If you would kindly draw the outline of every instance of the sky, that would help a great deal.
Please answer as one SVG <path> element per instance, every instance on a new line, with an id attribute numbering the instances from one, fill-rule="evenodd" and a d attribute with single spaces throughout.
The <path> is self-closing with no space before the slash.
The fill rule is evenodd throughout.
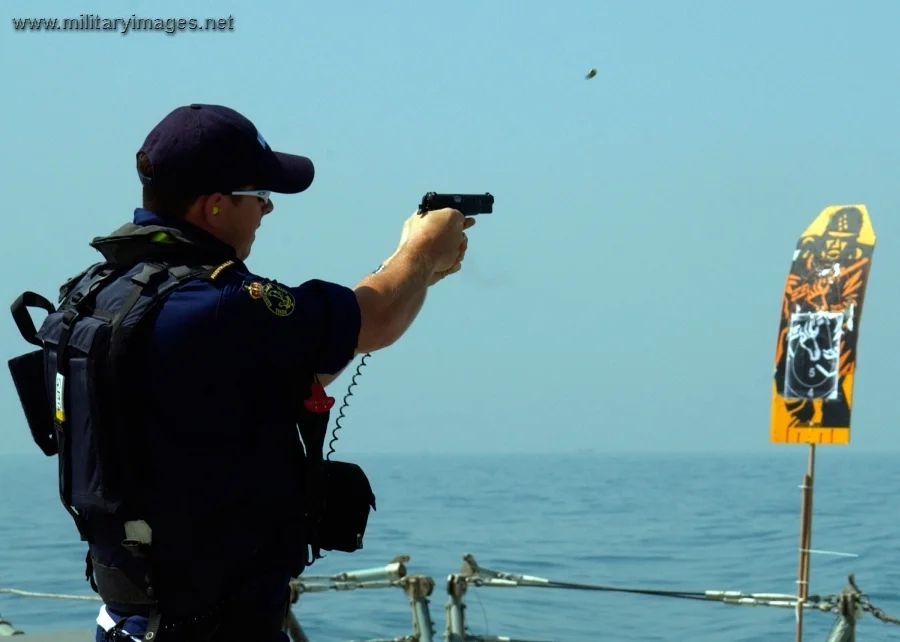
<path id="1" fill-rule="evenodd" d="M 133 157 L 151 128 L 174 107 L 195 102 L 226 104 L 250 117 L 274 149 L 309 155 L 318 169 L 310 191 L 276 198 L 247 263 L 256 273 L 293 285 L 315 277 L 352 286 L 395 250 L 402 224 L 427 191 L 493 193 L 496 208 L 473 228 L 463 271 L 433 288 L 416 323 L 398 343 L 368 359 L 345 412 L 337 453 L 682 452 L 776 452 L 803 447 L 769 444 L 771 378 L 782 291 L 798 235 L 825 206 L 866 204 L 878 238 L 861 324 L 851 450 L 900 450 L 900 406 L 896 406 L 899 301 L 892 277 L 900 271 L 898 144 L 900 104 L 900 4 L 888 2 L 766 1 L 617 2 L 498 0 L 453 2 L 217 2 L 4 0 L 1 54 L 0 183 L 7 239 L 0 299 L 10 303 L 25 289 L 56 299 L 59 283 L 101 257 L 87 243 L 129 221 L 141 198 Z M 227 18 L 233 28 L 217 32 L 26 31 L 13 29 L 16 18 L 78 18 L 83 10 L 107 18 Z M 0 383 L 0 454 L 35 452 L 9 375 Z M 31 349 L 7 314 L 0 318 L 0 349 L 7 359 Z M 359 359 L 329 390 L 340 402 Z"/>

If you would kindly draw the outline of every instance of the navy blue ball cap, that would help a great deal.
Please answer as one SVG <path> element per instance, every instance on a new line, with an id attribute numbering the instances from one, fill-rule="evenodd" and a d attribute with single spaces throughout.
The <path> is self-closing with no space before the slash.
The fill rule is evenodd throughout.
<path id="1" fill-rule="evenodd" d="M 285 194 L 300 193 L 311 186 L 314 176 L 314 165 L 308 157 L 273 151 L 255 125 L 247 118 L 233 109 L 220 105 L 192 104 L 176 108 L 162 119 L 147 136 L 140 150 L 147 155 L 152 166 L 152 176 L 139 175 L 142 184 L 164 193 L 190 196 L 239 190 L 250 184 L 255 189 Z"/>

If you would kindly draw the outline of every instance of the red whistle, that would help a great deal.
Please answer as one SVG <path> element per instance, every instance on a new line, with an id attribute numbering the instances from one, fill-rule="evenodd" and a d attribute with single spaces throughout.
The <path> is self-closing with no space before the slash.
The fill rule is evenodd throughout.
<path id="1" fill-rule="evenodd" d="M 303 401 L 306 410 L 316 414 L 322 414 L 330 410 L 333 406 L 335 402 L 335 398 L 326 395 L 323 387 L 320 382 L 316 381 L 311 386 L 311 396 Z"/>

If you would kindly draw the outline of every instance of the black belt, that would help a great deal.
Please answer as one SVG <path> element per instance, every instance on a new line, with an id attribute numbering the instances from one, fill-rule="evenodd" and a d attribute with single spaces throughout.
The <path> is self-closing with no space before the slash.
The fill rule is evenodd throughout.
<path id="1" fill-rule="evenodd" d="M 241 592 L 232 596 L 227 596 L 202 614 L 191 617 L 168 617 L 162 614 L 158 631 L 153 638 L 153 642 L 232 642 L 236 640 L 250 640 L 264 642 L 276 639 L 278 633 L 283 630 L 291 603 L 290 587 L 285 587 L 284 606 L 281 608 L 261 613 L 254 609 L 245 608 L 245 594 Z M 130 635 L 121 629 L 121 621 L 108 632 L 109 640 L 122 639 L 130 639 Z M 133 612 L 146 610 L 142 608 L 131 610 Z"/>

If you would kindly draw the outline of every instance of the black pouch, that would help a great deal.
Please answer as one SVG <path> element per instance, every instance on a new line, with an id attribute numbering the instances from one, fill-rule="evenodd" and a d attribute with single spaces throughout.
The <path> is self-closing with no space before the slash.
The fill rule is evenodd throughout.
<path id="1" fill-rule="evenodd" d="M 41 308 L 49 314 L 55 312 L 55 307 L 45 298 L 32 292 L 25 292 L 16 299 L 10 308 L 14 320 L 23 338 L 40 349 L 20 355 L 9 360 L 8 365 L 25 417 L 34 441 L 47 457 L 58 454 L 58 446 L 54 421 L 54 412 L 45 377 L 45 358 L 42 341 L 38 338 L 38 334 L 27 308 Z"/>
<path id="2" fill-rule="evenodd" d="M 375 497 L 368 479 L 363 470 L 357 464 L 326 460 L 322 462 L 324 489 L 324 510 L 318 526 L 318 544 L 321 549 L 331 551 L 339 551 L 351 553 L 363 548 L 363 540 L 371 508 L 375 511 Z"/>
<path id="3" fill-rule="evenodd" d="M 8 365 L 26 420 L 34 441 L 47 457 L 58 454 L 58 447 L 53 419 L 53 411 L 45 382 L 44 359 L 43 350 L 37 350 L 9 359 Z"/>

